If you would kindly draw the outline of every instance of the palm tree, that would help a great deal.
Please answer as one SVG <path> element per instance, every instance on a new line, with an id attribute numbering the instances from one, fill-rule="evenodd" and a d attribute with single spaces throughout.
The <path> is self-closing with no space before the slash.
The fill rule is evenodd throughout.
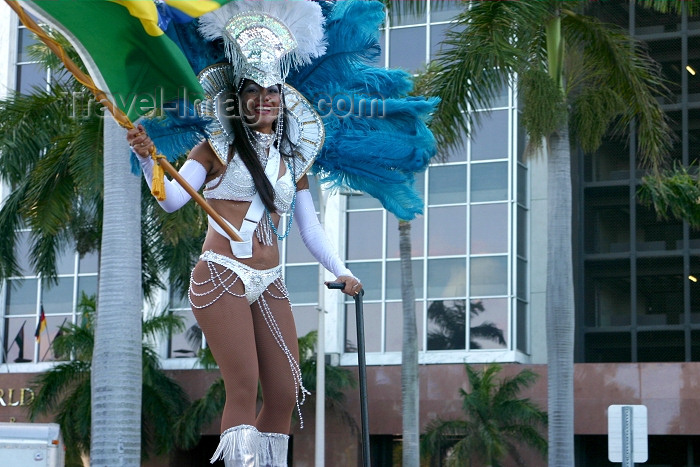
<path id="1" fill-rule="evenodd" d="M 178 420 L 175 429 L 178 446 L 184 449 L 191 449 L 198 443 L 201 435 L 202 428 L 213 421 L 222 413 L 225 402 L 225 391 L 223 379 L 219 378 L 212 383 L 203 397 L 193 402 Z M 349 370 L 338 366 L 325 365 L 326 381 L 326 408 L 332 410 L 344 419 L 355 433 L 357 424 L 344 408 L 345 395 L 344 391 L 355 387 L 357 383 Z M 305 387 L 313 394 L 309 398 L 314 399 L 316 384 L 316 365 L 317 361 L 315 348 L 317 340 L 317 331 L 312 331 L 298 339 L 300 356 L 300 366 Z M 208 347 L 199 353 L 200 364 L 205 368 L 212 369 L 217 367 Z M 193 329 L 191 342 L 201 344 L 201 330 L 195 325 Z M 313 405 L 313 400 L 307 400 L 307 404 Z M 258 397 L 262 395 L 259 390 Z"/>
<path id="2" fill-rule="evenodd" d="M 446 307 L 443 300 L 435 300 L 428 309 L 428 319 L 436 325 L 437 329 L 428 332 L 427 344 L 428 350 L 453 349 L 465 349 L 466 339 L 466 323 L 465 300 L 456 300 L 453 307 Z M 493 341 L 504 347 L 506 343 L 503 330 L 499 328 L 493 322 L 485 322 L 477 326 L 470 328 L 470 339 L 485 339 Z M 470 316 L 474 317 L 485 311 L 482 300 L 470 302 L 469 310 Z M 480 349 L 481 345 L 475 340 L 470 340 L 468 349 Z"/>
<path id="3" fill-rule="evenodd" d="M 59 364 L 46 372 L 38 375 L 32 383 L 36 396 L 29 408 L 30 419 L 53 414 L 60 425 L 62 434 L 65 440 L 68 466 L 83 466 L 80 458 L 90 452 L 92 423 L 94 419 L 91 415 L 91 372 L 95 342 L 96 298 L 82 295 L 78 310 L 82 317 L 81 324 L 69 324 L 62 327 L 59 334 L 52 343 L 55 354 L 60 358 L 69 358 L 73 355 L 73 360 Z M 143 460 L 151 454 L 159 455 L 168 452 L 175 443 L 171 428 L 188 403 L 186 395 L 181 387 L 160 370 L 158 355 L 147 342 L 159 335 L 166 335 L 169 331 L 183 328 L 182 318 L 166 313 L 144 320 L 142 330 L 142 340 L 138 346 L 142 356 L 142 376 L 143 410 L 141 418 L 135 425 L 142 427 L 141 451 Z M 136 390 L 133 384 L 131 390 Z"/>
<path id="4" fill-rule="evenodd" d="M 103 169 L 102 136 L 104 119 L 99 116 L 102 110 L 88 111 L 88 98 L 82 97 L 86 91 L 72 79 L 62 79 L 47 89 L 37 89 L 30 95 L 13 94 L 0 101 L 0 179 L 14 188 L 0 209 L 0 234 L 4 240 L 0 245 L 0 280 L 19 274 L 16 253 L 17 230 L 23 226 L 32 228 L 31 259 L 34 270 L 46 280 L 54 282 L 56 275 L 56 262 L 61 251 L 73 248 L 81 255 L 100 251 L 103 219 Z M 186 290 L 190 271 L 203 236 L 205 223 L 201 211 L 192 202 L 173 214 L 166 215 L 153 200 L 145 183 L 141 186 L 141 284 L 147 298 L 163 287 L 159 274 L 165 270 L 169 271 L 169 283 L 179 291 Z M 124 160 L 129 157 L 126 151 L 119 154 Z"/>
<path id="5" fill-rule="evenodd" d="M 595 150 L 607 132 L 622 134 L 635 122 L 641 163 L 652 171 L 657 170 L 668 149 L 671 133 L 667 120 L 654 96 L 665 90 L 658 66 L 649 57 L 641 45 L 622 31 L 583 14 L 584 1 L 524 0 L 516 2 L 469 2 L 447 34 L 442 51 L 430 65 L 419 86 L 421 93 L 439 96 L 443 99 L 431 125 L 441 146 L 456 146 L 464 134 L 471 134 L 479 114 L 468 112 L 476 108 L 488 108 L 500 89 L 515 79 L 522 104 L 521 122 L 529 138 L 529 153 L 546 149 L 548 173 L 548 217 L 546 307 L 548 359 L 549 465 L 563 467 L 574 466 L 573 392 L 574 301 L 573 297 L 571 229 L 571 169 L 572 142 L 587 152 Z"/>
<path id="6" fill-rule="evenodd" d="M 528 399 L 517 398 L 519 393 L 534 383 L 538 375 L 530 370 L 523 370 L 511 378 L 495 379 L 502 368 L 499 364 L 488 365 L 479 371 L 465 364 L 470 391 L 459 389 L 463 402 L 462 406 L 466 419 L 446 420 L 436 419 L 426 427 L 426 433 L 422 441 L 425 453 L 440 456 L 447 449 L 447 466 L 471 466 L 473 461 L 478 461 L 488 467 L 500 467 L 503 459 L 510 455 L 520 466 L 524 465 L 518 454 L 518 447 L 525 445 L 532 447 L 544 455 L 547 451 L 547 440 L 539 433 L 547 424 L 547 414 Z"/>

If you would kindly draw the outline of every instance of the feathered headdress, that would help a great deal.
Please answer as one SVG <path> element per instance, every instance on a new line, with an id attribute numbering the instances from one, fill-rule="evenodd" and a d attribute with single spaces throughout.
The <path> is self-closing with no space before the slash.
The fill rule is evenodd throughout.
<path id="1" fill-rule="evenodd" d="M 412 76 L 404 71 L 373 66 L 372 62 L 379 54 L 379 28 L 384 19 L 383 3 L 376 1 L 351 0 L 318 2 L 303 0 L 241 0 L 232 2 L 200 18 L 198 25 L 172 25 L 166 32 L 179 45 L 198 74 L 211 65 L 225 61 L 233 64 L 228 79 L 236 87 L 242 78 L 254 79 L 261 70 L 271 70 L 287 86 L 294 86 L 301 107 L 311 110 L 326 139 L 316 137 L 315 147 L 297 147 L 295 151 L 319 151 L 312 168 L 322 181 L 334 187 L 346 187 L 366 193 L 378 199 L 386 209 L 400 219 L 409 220 L 423 212 L 423 201 L 414 187 L 414 175 L 426 169 L 436 150 L 435 141 L 426 124 L 438 103 L 438 98 L 411 97 Z M 161 151 L 166 141 L 159 141 L 160 134 L 173 141 L 173 126 L 180 141 L 207 136 L 211 139 L 211 131 L 204 131 L 200 124 L 172 125 L 162 121 L 147 130 Z M 315 127 L 302 117 L 294 117 L 297 126 L 295 139 L 300 145 L 308 139 L 300 132 Z M 174 158 L 189 150 L 190 146 L 168 145 L 172 152 L 166 155 Z M 273 19 L 289 30 L 296 42 L 296 48 L 287 45 L 284 31 Z M 281 38 L 267 44 L 265 38 L 273 32 Z M 210 41 L 207 48 L 202 46 L 202 36 Z M 247 18 L 245 26 L 237 23 L 243 18 Z"/>

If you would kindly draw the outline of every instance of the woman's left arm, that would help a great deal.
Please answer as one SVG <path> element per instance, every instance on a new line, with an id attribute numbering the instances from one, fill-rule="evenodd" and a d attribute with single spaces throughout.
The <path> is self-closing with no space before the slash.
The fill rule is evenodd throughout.
<path id="1" fill-rule="evenodd" d="M 308 186 L 308 181 L 305 176 L 299 181 L 294 214 L 294 219 L 298 227 L 302 240 L 307 248 L 318 261 L 329 271 L 337 277 L 336 281 L 346 283 L 342 291 L 349 295 L 356 295 L 362 288 L 360 280 L 353 275 L 340 258 L 336 249 L 332 246 L 319 221 Z"/>

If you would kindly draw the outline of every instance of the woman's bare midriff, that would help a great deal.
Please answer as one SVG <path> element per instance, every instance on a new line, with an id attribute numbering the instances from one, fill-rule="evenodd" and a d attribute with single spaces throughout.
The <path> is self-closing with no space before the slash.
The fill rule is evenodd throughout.
<path id="1" fill-rule="evenodd" d="M 267 269 L 275 267 L 279 264 L 279 251 L 276 236 L 271 246 L 261 244 L 254 233 L 252 240 L 253 244 L 252 257 L 243 259 L 235 257 L 232 253 L 229 240 L 218 233 L 210 225 L 202 249 L 203 252 L 209 250 L 230 257 L 255 269 Z M 213 199 L 208 201 L 212 208 L 221 216 L 238 229 L 241 225 L 244 217 L 251 202 L 240 202 L 224 200 L 217 200 Z M 276 226 L 279 224 L 279 216 L 273 213 L 272 218 Z M 266 214 L 261 221 L 266 221 Z"/>

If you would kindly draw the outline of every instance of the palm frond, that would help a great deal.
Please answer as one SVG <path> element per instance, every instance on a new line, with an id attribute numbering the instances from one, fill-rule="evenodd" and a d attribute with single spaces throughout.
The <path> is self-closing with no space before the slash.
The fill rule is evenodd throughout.
<path id="1" fill-rule="evenodd" d="M 693 166 L 688 168 L 677 164 L 670 169 L 659 173 L 653 173 L 644 177 L 637 193 L 640 202 L 648 206 L 653 206 L 658 217 L 665 220 L 672 218 L 686 220 L 693 229 L 700 229 L 700 185 L 697 174 L 697 167 Z"/>
<path id="2" fill-rule="evenodd" d="M 509 85 L 509 77 L 530 68 L 532 63 L 545 63 L 541 48 L 531 50 L 531 44 L 542 44 L 541 32 L 533 31 L 532 24 L 543 24 L 549 13 L 548 2 L 476 2 L 469 4 L 465 3 L 465 9 L 458 17 L 446 34 L 441 51 L 418 81 L 417 89 L 421 94 L 441 97 L 441 103 L 433 119 L 431 126 L 439 145 L 443 147 L 453 147 L 460 143 L 462 137 L 471 133 L 479 115 L 469 110 L 489 108 L 502 88 Z"/>
<path id="3" fill-rule="evenodd" d="M 689 16 L 695 16 L 700 14 L 700 3 L 696 0 L 636 0 L 639 4 L 646 8 L 653 9 L 661 13 L 674 13 L 681 14 L 684 8 L 687 9 Z"/>
<path id="4" fill-rule="evenodd" d="M 567 10 L 562 21 L 562 27 L 569 47 L 579 50 L 582 55 L 582 60 L 598 70 L 596 79 L 588 85 L 599 86 L 601 78 L 606 87 L 618 96 L 617 102 L 622 102 L 626 104 L 622 110 L 614 106 L 604 106 L 598 109 L 598 118 L 608 122 L 619 116 L 614 129 L 619 133 L 625 131 L 633 120 L 637 125 L 640 159 L 643 165 L 649 167 L 659 167 L 669 150 L 673 137 L 673 133 L 668 123 L 668 118 L 661 108 L 657 100 L 657 95 L 666 95 L 668 91 L 661 76 L 659 65 L 651 59 L 641 43 L 631 38 L 618 28 L 604 24 L 595 18 L 578 14 Z M 583 129 L 579 129 L 575 133 L 584 138 Z M 614 115 L 604 115 L 605 110 L 613 110 Z"/>
<path id="5" fill-rule="evenodd" d="M 202 427 L 213 421 L 223 410 L 225 399 L 225 389 L 223 379 L 219 378 L 211 385 L 204 396 L 196 401 L 184 411 L 182 415 L 175 425 L 174 429 L 176 436 L 176 442 L 179 447 L 183 449 L 190 449 L 199 442 Z"/>

